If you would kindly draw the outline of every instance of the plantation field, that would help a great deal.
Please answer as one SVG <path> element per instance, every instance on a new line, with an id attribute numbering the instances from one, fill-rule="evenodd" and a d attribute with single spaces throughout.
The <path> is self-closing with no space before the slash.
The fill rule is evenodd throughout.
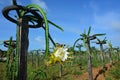
<path id="1" fill-rule="evenodd" d="M 49 0 L 18 0 L 20 1 L 14 0 L 9 0 L 9 6 L 4 0 L 0 2 L 0 16 L 0 20 L 1 26 L 0 43 L 0 80 L 120 80 L 120 47 L 119 43 L 120 39 L 119 37 L 120 27 L 120 20 L 119 9 L 119 2 L 113 2 L 116 0 L 106 1 L 102 1 L 88 0 L 84 2 L 84 0 L 78 0 L 73 2 L 72 0 L 54 1 L 55 3 Z M 9 28 L 14 25 L 17 27 Z M 47 6 L 47 5 L 49 5 L 49 10 Z M 38 30 L 32 30 L 36 28 Z M 63 32 L 65 33 L 60 33 L 59 31 Z M 46 2 L 48 2 L 46 6 Z M 60 23 L 58 25 L 56 23 Z"/>
<path id="2" fill-rule="evenodd" d="M 40 55 L 39 57 L 33 56 L 33 64 L 31 61 L 31 56 L 28 57 L 28 65 L 27 72 L 28 70 L 27 76 L 28 74 L 28 79 L 26 80 L 88 80 L 87 64 L 87 60 L 85 56 L 86 55 L 81 55 L 85 57 L 82 57 L 82 59 L 81 61 L 77 54 L 73 57 L 77 57 L 75 58 L 69 62 L 64 63 L 62 69 L 62 74 L 61 78 L 59 77 L 60 65 L 61 64 L 56 64 L 48 66 L 45 66 L 43 57 L 41 56 Z M 93 78 L 94 78 L 99 74 L 96 80 L 118 80 L 120 79 L 119 74 L 120 76 L 120 68 L 119 70 L 120 62 L 118 61 L 116 61 L 112 67 L 110 67 L 109 62 L 108 60 L 106 65 L 108 68 L 106 72 L 105 70 L 105 77 L 102 72 L 100 75 L 99 72 L 101 69 L 102 71 L 102 62 L 97 59 L 93 59 L 93 65 L 92 63 L 93 67 L 92 69 L 93 74 Z M 7 80 L 6 77 L 6 63 L 4 62 L 5 63 L 0 62 L 0 80 Z M 45 76 L 38 74 L 35 78 L 35 72 L 40 72 L 38 71 L 42 71 L 46 73 L 46 78 Z M 38 66 L 37 59 L 38 57 L 39 59 L 39 64 Z"/>

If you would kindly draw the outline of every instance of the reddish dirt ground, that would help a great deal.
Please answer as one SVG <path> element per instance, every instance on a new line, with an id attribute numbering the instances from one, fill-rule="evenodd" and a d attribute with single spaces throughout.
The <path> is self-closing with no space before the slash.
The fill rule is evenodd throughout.
<path id="1" fill-rule="evenodd" d="M 84 73 L 84 74 L 80 76 L 79 75 L 75 75 L 72 77 L 76 80 L 88 80 L 88 72 Z M 94 68 L 92 69 L 93 75 L 93 80 L 101 69 L 102 71 L 102 67 L 98 68 Z M 102 74 L 100 74 L 97 78 L 96 80 L 105 80 L 105 76 Z M 106 64 L 107 70 L 107 72 L 110 68 L 110 65 L 108 64 Z"/>

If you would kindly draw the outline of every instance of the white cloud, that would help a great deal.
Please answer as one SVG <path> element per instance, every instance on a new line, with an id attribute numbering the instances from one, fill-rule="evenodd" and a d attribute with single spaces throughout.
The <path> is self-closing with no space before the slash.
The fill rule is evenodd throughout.
<path id="1" fill-rule="evenodd" d="M 104 33 L 105 31 L 107 39 L 107 40 L 112 42 L 115 46 L 119 46 L 119 42 L 120 38 L 119 36 L 120 32 L 120 14 L 116 12 L 106 12 L 108 13 L 100 14 L 95 14 L 94 17 L 94 25 L 96 29 L 97 27 L 97 30 L 95 31 Z"/>
<path id="2" fill-rule="evenodd" d="M 45 48 L 46 44 L 45 42 L 45 38 L 41 36 L 38 36 L 34 39 L 34 43 L 32 40 L 32 44 L 40 45 L 42 47 L 40 48 Z M 55 43 L 59 42 L 59 40 L 55 38 L 53 39 L 55 42 Z M 52 47 L 53 47 L 53 43 L 52 45 L 51 40 L 49 46 Z"/>
<path id="3" fill-rule="evenodd" d="M 115 30 L 119 30 L 120 32 L 120 14 L 113 12 L 108 12 L 110 13 L 106 13 L 102 15 L 99 15 L 95 14 L 94 17 L 95 24 L 99 25 L 104 28 L 107 27 L 105 28 L 110 28 Z"/>
<path id="4" fill-rule="evenodd" d="M 48 8 L 46 4 L 43 0 L 31 0 L 32 3 L 40 5 L 43 9 L 47 10 Z"/>
<path id="5" fill-rule="evenodd" d="M 35 39 L 35 41 L 36 41 L 43 44 L 44 42 L 45 44 L 45 39 L 43 37 L 39 36 L 38 35 Z"/>
<path id="6" fill-rule="evenodd" d="M 32 49 L 44 49 L 45 47 L 45 38 L 41 36 L 35 36 L 37 37 L 33 37 L 29 39 L 29 47 L 30 51 Z"/>

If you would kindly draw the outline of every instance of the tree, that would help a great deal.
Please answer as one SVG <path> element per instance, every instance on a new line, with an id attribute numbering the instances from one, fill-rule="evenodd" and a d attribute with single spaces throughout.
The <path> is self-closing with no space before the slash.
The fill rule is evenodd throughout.
<path id="1" fill-rule="evenodd" d="M 83 46 L 83 45 L 78 43 L 76 46 L 77 47 L 79 51 L 78 50 L 79 56 L 78 54 L 79 58 L 79 63 L 78 64 L 80 65 L 80 69 L 82 69 L 82 53 L 81 49 Z"/>
<path id="2" fill-rule="evenodd" d="M 102 57 L 103 69 L 104 70 L 106 70 L 105 59 L 103 48 L 103 44 L 106 44 L 106 40 L 107 42 L 106 37 L 102 40 L 101 41 L 98 37 L 97 40 L 96 44 L 99 44 L 100 45 L 100 49 Z"/>
<path id="3" fill-rule="evenodd" d="M 113 48 L 111 43 L 108 43 L 109 47 L 109 55 L 110 63 L 110 67 L 112 67 L 113 63 L 112 56 L 113 52 Z"/>
<path id="4" fill-rule="evenodd" d="M 81 47 L 82 49 L 83 45 L 78 43 L 76 46 L 78 49 L 80 53 L 81 51 Z"/>
<path id="5" fill-rule="evenodd" d="M 119 57 L 119 51 L 120 51 L 119 47 L 113 49 L 116 51 L 117 61 L 119 61 L 120 60 Z"/>
<path id="6" fill-rule="evenodd" d="M 96 60 L 99 59 L 99 52 L 100 52 L 94 45 L 92 48 L 91 46 L 91 51 L 94 56 L 94 57 Z"/>
<path id="7" fill-rule="evenodd" d="M 12 6 L 8 6 L 3 9 L 2 12 L 5 18 L 6 18 L 10 21 L 16 24 L 17 24 L 17 30 L 16 37 L 17 35 L 16 42 L 17 40 L 16 45 L 17 45 L 16 52 L 19 56 L 19 63 L 18 80 L 26 80 L 27 78 L 27 57 L 29 42 L 28 36 L 29 32 L 29 28 L 38 28 L 42 27 L 44 29 L 45 33 L 46 49 L 46 57 L 49 53 L 49 39 L 51 40 L 54 45 L 54 42 L 51 37 L 49 33 L 49 28 L 48 23 L 52 24 L 54 26 L 59 29 L 63 31 L 63 29 L 47 19 L 46 14 L 43 10 L 42 8 L 35 4 L 30 4 L 26 6 L 17 5 L 17 4 L 16 0 L 12 0 L 13 4 Z M 15 10 L 17 12 L 17 16 L 16 18 L 18 19 L 15 19 L 9 15 L 9 13 L 11 10 Z"/>
<path id="8" fill-rule="evenodd" d="M 86 30 L 84 30 L 84 33 L 80 34 L 80 36 L 82 36 L 75 41 L 74 45 L 73 45 L 73 49 L 75 45 L 79 40 L 83 40 L 83 42 L 86 49 L 87 49 L 87 54 L 88 54 L 88 75 L 89 75 L 89 80 L 93 80 L 93 74 L 92 74 L 92 56 L 91 55 L 90 41 L 96 39 L 96 36 L 101 36 L 106 34 L 95 34 L 90 36 L 90 32 L 91 32 L 91 26 L 89 28 L 88 32 L 86 33 Z M 81 38 L 82 37 L 82 38 Z"/>
<path id="9" fill-rule="evenodd" d="M 4 46 L 8 48 L 7 53 L 7 58 L 6 71 L 7 79 L 10 80 L 16 80 L 17 78 L 17 74 L 16 76 L 17 71 L 16 67 L 17 69 L 16 64 L 17 60 L 16 59 L 15 48 L 16 48 L 15 44 L 16 46 L 16 41 L 11 39 L 13 38 L 11 37 L 10 36 L 10 40 L 8 40 L 4 41 Z"/>

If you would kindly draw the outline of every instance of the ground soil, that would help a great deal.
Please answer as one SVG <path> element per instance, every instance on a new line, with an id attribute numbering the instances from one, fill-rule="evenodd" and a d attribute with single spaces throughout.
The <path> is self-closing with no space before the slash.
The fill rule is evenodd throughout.
<path id="1" fill-rule="evenodd" d="M 102 74 L 99 74 L 99 72 L 101 70 L 103 70 L 103 68 L 101 67 L 97 68 L 92 68 L 93 76 L 94 80 L 95 80 L 95 78 L 97 75 L 98 73 L 99 75 L 98 76 L 96 79 L 97 80 L 105 80 L 105 76 L 102 72 Z M 74 80 L 88 80 L 88 72 L 87 72 L 83 74 L 79 76 L 80 75 L 75 75 L 73 76 Z M 106 64 L 107 70 L 105 73 L 109 70 L 110 70 L 110 65 L 108 64 Z"/>

